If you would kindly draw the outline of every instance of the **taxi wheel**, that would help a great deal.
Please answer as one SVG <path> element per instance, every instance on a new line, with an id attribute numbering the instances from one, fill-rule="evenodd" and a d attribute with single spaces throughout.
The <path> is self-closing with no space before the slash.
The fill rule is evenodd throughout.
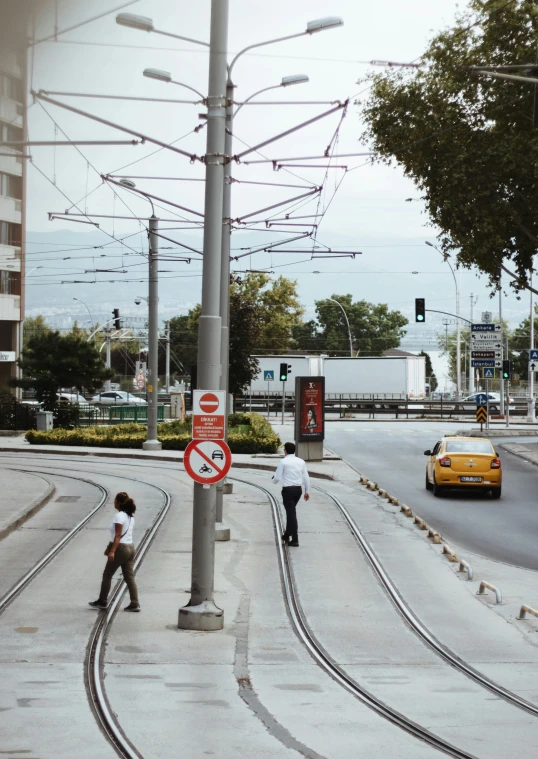
<path id="1" fill-rule="evenodd" d="M 491 491 L 491 495 L 492 499 L 499 499 L 501 496 L 501 491 L 502 491 L 501 487 L 497 488 L 496 488 Z"/>
<path id="2" fill-rule="evenodd" d="M 430 491 L 433 489 L 433 485 L 429 482 L 428 477 L 426 472 L 425 483 L 425 488 Z"/>
<path id="3" fill-rule="evenodd" d="M 432 488 L 434 497 L 442 497 L 444 494 L 444 488 L 438 485 L 435 480 L 435 475 L 434 478 L 434 482 Z"/>

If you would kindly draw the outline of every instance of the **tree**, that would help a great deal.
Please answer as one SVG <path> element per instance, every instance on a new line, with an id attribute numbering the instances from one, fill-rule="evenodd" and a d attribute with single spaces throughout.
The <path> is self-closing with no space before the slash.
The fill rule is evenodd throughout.
<path id="1" fill-rule="evenodd" d="M 424 351 L 420 351 L 419 356 L 425 357 L 425 370 L 426 380 L 429 381 L 430 389 L 430 393 L 436 390 L 438 386 L 438 382 L 435 374 L 433 370 L 433 367 L 430 355 Z"/>
<path id="2" fill-rule="evenodd" d="M 42 314 L 35 317 L 28 317 L 24 320 L 23 331 L 23 347 L 26 348 L 28 342 L 31 337 L 44 335 L 50 333 L 51 329 L 46 323 L 45 318 Z"/>
<path id="3" fill-rule="evenodd" d="M 526 379 L 528 374 L 528 369 L 530 341 L 530 317 L 526 317 L 514 330 L 511 336 L 509 345 L 510 345 L 511 358 L 513 362 L 513 372 Z M 535 345 L 538 338 L 538 306 L 534 306 L 534 323 Z"/>
<path id="4" fill-rule="evenodd" d="M 36 393 L 36 399 L 41 402 L 46 410 L 54 410 L 56 403 L 56 395 L 61 387 L 76 388 L 80 393 L 84 390 L 92 394 L 100 388 L 105 380 L 113 376 L 113 372 L 106 368 L 96 348 L 83 337 L 70 333 L 62 336 L 58 331 L 50 330 L 36 333 L 29 337 L 19 364 L 25 375 L 21 378 L 11 378 L 10 385 L 27 389 L 34 388 Z"/>
<path id="5" fill-rule="evenodd" d="M 386 349 L 398 347 L 405 332 L 403 328 L 409 321 L 398 311 L 389 311 L 387 304 L 373 304 L 363 300 L 353 303 L 351 294 L 334 296 L 330 299 L 316 301 L 317 322 L 310 322 L 300 328 L 296 328 L 294 333 L 298 349 L 320 352 L 335 355 L 350 355 L 348 328 L 343 312 L 333 299 L 341 303 L 348 317 L 351 332 L 354 355 L 369 356 L 381 356 Z"/>
<path id="6" fill-rule="evenodd" d="M 538 131 L 533 127 L 532 112 L 534 85 L 473 74 L 469 66 L 531 64 L 535 61 L 538 20 L 535 0 L 517 0 L 501 4 L 495 0 L 470 0 L 468 11 L 458 18 L 453 28 L 437 34 L 422 57 L 420 68 L 370 76 L 372 89 L 363 112 L 366 125 L 362 140 L 371 142 L 381 161 L 400 164 L 422 193 L 432 223 L 441 230 L 440 242 L 445 255 L 457 250 L 457 262 L 466 267 L 476 266 L 488 275 L 492 284 L 497 286 L 501 267 L 513 275 L 512 286 L 517 290 L 528 286 L 528 276 L 538 241 L 536 161 L 538 156 Z"/>
<path id="7" fill-rule="evenodd" d="M 286 352 L 292 345 L 294 328 L 299 325 L 303 311 L 296 290 L 296 282 L 283 277 L 272 280 L 267 274 L 248 273 L 232 276 L 230 280 L 230 337 L 229 372 L 230 392 L 234 394 L 242 392 L 260 370 L 257 360 L 251 358 L 252 354 Z M 172 352 L 188 371 L 197 363 L 198 325 L 201 310 L 199 304 L 185 316 L 174 317 L 170 322 Z"/>

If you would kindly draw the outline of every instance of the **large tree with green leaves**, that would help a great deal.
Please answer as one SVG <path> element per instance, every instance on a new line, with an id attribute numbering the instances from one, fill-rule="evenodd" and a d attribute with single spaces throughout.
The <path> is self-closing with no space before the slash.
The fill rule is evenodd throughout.
<path id="1" fill-rule="evenodd" d="M 315 302 L 317 319 L 295 329 L 294 334 L 297 348 L 311 352 L 322 352 L 333 355 L 350 355 L 349 332 L 343 311 L 334 300 L 341 304 L 348 318 L 354 355 L 369 356 L 378 356 L 388 349 L 398 347 L 405 332 L 404 326 L 409 322 L 399 311 L 391 311 L 386 304 L 373 304 L 363 300 L 353 302 L 351 293 L 344 295 L 333 295 L 331 299 L 320 300 Z"/>
<path id="2" fill-rule="evenodd" d="M 272 280 L 267 274 L 247 273 L 232 276 L 230 283 L 230 346 L 229 365 L 230 393 L 239 394 L 257 374 L 259 366 L 257 360 L 250 358 L 255 354 L 285 353 L 292 345 L 294 328 L 300 323 L 303 311 L 298 298 L 295 281 L 282 277 Z M 180 361 L 188 372 L 197 363 L 198 323 L 201 310 L 198 304 L 185 316 L 178 316 L 170 321 L 172 354 Z"/>
<path id="3" fill-rule="evenodd" d="M 72 333 L 62 335 L 56 330 L 34 332 L 28 339 L 19 364 L 23 372 L 23 377 L 10 380 L 11 385 L 27 389 L 34 388 L 37 400 L 41 402 L 46 410 L 54 410 L 56 403 L 56 395 L 61 388 L 75 388 L 80 392 L 95 393 L 105 381 L 113 376 L 113 372 L 106 368 L 98 351 L 85 337 Z"/>
<path id="4" fill-rule="evenodd" d="M 512 275 L 511 284 L 517 289 L 527 286 L 529 272 L 538 242 L 538 130 L 532 126 L 534 84 L 498 79 L 473 73 L 471 66 L 508 66 L 535 63 L 538 34 L 538 7 L 535 0 L 470 0 L 467 11 L 458 17 L 453 27 L 435 35 L 417 67 L 368 77 L 373 88 L 364 105 L 363 115 L 367 126 L 362 139 L 370 144 L 383 162 L 399 164 L 420 190 L 433 224 L 441 230 L 440 242 L 445 253 L 457 251 L 457 262 L 466 267 L 476 266 L 488 275 L 492 284 L 497 284 L 501 266 Z"/>

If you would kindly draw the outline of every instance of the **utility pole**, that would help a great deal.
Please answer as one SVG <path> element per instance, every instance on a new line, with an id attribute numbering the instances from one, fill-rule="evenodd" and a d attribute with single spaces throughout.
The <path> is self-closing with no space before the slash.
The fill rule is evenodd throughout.
<path id="1" fill-rule="evenodd" d="M 502 310 L 502 268 L 499 274 L 499 321 L 501 329 L 501 344 L 504 349 Z M 504 380 L 502 370 L 500 373 L 500 383 L 499 387 L 500 395 L 500 415 L 504 417 L 505 411 L 504 386 Z M 503 353 L 504 357 L 507 358 L 509 357 Z"/>
<path id="2" fill-rule="evenodd" d="M 457 372 L 457 395 L 456 400 L 460 400 L 461 396 L 461 332 L 460 311 L 460 287 L 455 275 L 454 276 L 456 287 L 456 305 L 457 327 L 457 337 L 456 335 L 457 343 L 456 358 Z M 458 272 L 458 278 L 459 276 L 459 270 Z"/>
<path id="3" fill-rule="evenodd" d="M 148 413 L 147 440 L 143 442 L 143 450 L 161 450 L 162 446 L 157 437 L 158 397 L 158 259 L 158 220 L 153 213 L 149 220 L 148 244 L 149 274 L 148 313 Z"/>
<path id="4" fill-rule="evenodd" d="M 170 323 L 168 320 L 165 325 L 165 338 L 166 354 L 165 373 L 166 393 L 170 392 L 169 391 L 170 381 Z"/>
<path id="5" fill-rule="evenodd" d="M 111 368 L 111 331 L 108 326 L 105 331 L 106 339 L 106 355 L 105 364 L 106 368 Z M 105 382 L 105 391 L 110 392 L 111 380 L 107 379 Z"/>
<path id="6" fill-rule="evenodd" d="M 220 379 L 219 389 L 225 391 L 226 412 L 225 417 L 225 434 L 227 440 L 228 428 L 229 366 L 229 331 L 230 309 L 230 244 L 232 228 L 231 215 L 232 173 L 232 166 L 231 157 L 233 149 L 233 104 L 234 86 L 228 75 L 226 86 L 226 105 L 225 142 L 224 152 L 226 159 L 224 170 L 223 198 L 222 243 L 220 305 L 221 327 L 221 363 L 222 369 Z M 216 516 L 215 539 L 221 541 L 226 541 L 230 539 L 230 528 L 223 523 L 224 481 L 220 481 L 216 487 Z"/>
<path id="7" fill-rule="evenodd" d="M 468 394 L 471 394 L 475 392 L 475 387 L 474 368 L 472 365 L 472 341 L 469 337 L 469 375 L 468 373 L 469 381 L 469 390 Z M 470 320 L 473 324 L 473 314 L 475 301 L 474 298 L 474 294 L 470 294 Z"/>
<path id="8" fill-rule="evenodd" d="M 527 421 L 533 424 L 536 420 L 535 413 L 534 390 L 534 372 L 529 369 L 528 376 L 528 408 Z M 533 292 L 531 288 L 530 293 L 530 349 L 534 350 L 534 303 Z M 530 275 L 530 286 L 533 287 L 533 266 L 534 262 L 532 260 Z M 529 355 L 529 367 L 530 365 L 530 353 Z"/>
<path id="9" fill-rule="evenodd" d="M 228 0 L 211 0 L 211 19 L 207 125 L 205 201 L 201 314 L 199 324 L 198 373 L 198 389 L 215 390 L 220 387 L 221 359 L 221 327 L 220 306 L 222 242 L 223 188 L 225 157 L 226 82 L 227 66 Z M 179 609 L 178 628 L 202 631 L 221 630 L 224 624 L 224 614 L 213 601 L 216 504 L 215 486 L 194 483 L 191 595 L 188 605 Z"/>

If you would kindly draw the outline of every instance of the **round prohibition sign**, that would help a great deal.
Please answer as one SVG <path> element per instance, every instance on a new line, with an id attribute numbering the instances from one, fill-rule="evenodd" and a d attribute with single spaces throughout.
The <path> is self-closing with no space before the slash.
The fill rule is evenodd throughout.
<path id="1" fill-rule="evenodd" d="M 183 461 L 186 472 L 196 482 L 207 485 L 214 484 L 223 479 L 228 473 L 232 463 L 231 452 L 226 442 L 221 440 L 193 440 L 188 445 L 185 451 Z"/>
<path id="2" fill-rule="evenodd" d="M 216 413 L 219 407 L 219 398 L 214 393 L 208 392 L 200 397 L 199 404 L 200 408 L 202 412 L 209 414 Z"/>

